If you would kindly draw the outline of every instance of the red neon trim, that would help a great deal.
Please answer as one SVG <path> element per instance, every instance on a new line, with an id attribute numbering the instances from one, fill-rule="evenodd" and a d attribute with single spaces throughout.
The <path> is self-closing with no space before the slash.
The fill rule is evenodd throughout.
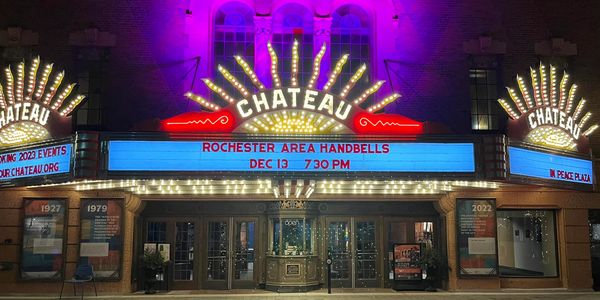
<path id="1" fill-rule="evenodd" d="M 169 132 L 195 132 L 218 133 L 228 133 L 232 132 L 235 126 L 236 122 L 234 115 L 229 110 L 223 110 L 215 112 L 187 112 L 165 120 L 161 121 L 161 130 Z"/>
<path id="2" fill-rule="evenodd" d="M 353 119 L 353 129 L 356 134 L 393 134 L 412 135 L 423 134 L 423 125 L 422 123 L 400 115 L 382 114 L 373 114 L 366 112 L 358 112 Z"/>
<path id="3" fill-rule="evenodd" d="M 228 107 L 216 112 L 187 112 L 165 120 L 161 121 L 161 130 L 168 132 L 203 133 L 232 133 L 240 125 L 230 107 Z M 358 111 L 352 118 L 348 125 L 355 134 L 374 135 L 418 135 L 423 134 L 423 123 L 411 119 L 400 115 L 384 114 L 374 114 L 363 111 Z"/>

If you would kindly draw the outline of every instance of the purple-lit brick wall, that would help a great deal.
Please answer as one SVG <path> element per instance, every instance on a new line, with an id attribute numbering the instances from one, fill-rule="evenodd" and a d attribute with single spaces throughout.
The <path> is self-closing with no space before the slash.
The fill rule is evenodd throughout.
<path id="1" fill-rule="evenodd" d="M 360 7 L 370 15 L 372 60 L 368 70 L 373 80 L 388 80 L 387 84 L 377 96 L 381 97 L 390 92 L 390 83 L 403 97 L 386 109 L 387 113 L 399 113 L 418 120 L 442 123 L 456 133 L 471 133 L 468 69 L 470 65 L 469 56 L 463 52 L 463 43 L 485 35 L 506 44 L 506 52 L 499 56 L 503 84 L 513 86 L 516 73 L 526 75 L 529 67 L 537 64 L 540 58 L 534 51 L 535 43 L 559 37 L 577 45 L 577 56 L 557 58 L 567 65 L 570 73 L 580 87 L 579 92 L 588 99 L 595 116 L 600 114 L 600 73 L 596 71 L 600 64 L 596 52 L 600 45 L 600 3 L 594 0 L 568 1 L 419 0 L 353 1 L 261 1 L 242 1 L 260 15 L 269 15 L 286 3 L 297 2 L 305 6 L 317 16 L 329 15 L 342 5 L 353 4 Z M 106 111 L 105 130 L 129 130 L 137 124 L 152 119 L 169 117 L 185 111 L 200 109 L 197 104 L 190 102 L 182 95 L 191 88 L 197 56 L 200 60 L 194 91 L 199 94 L 208 95 L 199 78 L 214 76 L 216 67 L 213 62 L 213 16 L 220 6 L 229 1 L 160 0 L 114 0 L 109 1 L 38 1 L 33 5 L 19 1 L 3 1 L 0 5 L 0 31 L 15 25 L 39 33 L 39 45 L 31 47 L 33 52 L 67 70 L 67 76 L 76 80 L 76 75 L 68 71 L 77 69 L 76 47 L 68 46 L 68 33 L 91 26 L 116 35 L 116 46 L 110 48 L 102 96 Z"/>

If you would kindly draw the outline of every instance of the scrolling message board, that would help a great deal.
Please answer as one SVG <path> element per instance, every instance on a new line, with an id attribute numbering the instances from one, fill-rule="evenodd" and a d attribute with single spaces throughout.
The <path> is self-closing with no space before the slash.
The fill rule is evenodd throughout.
<path id="1" fill-rule="evenodd" d="M 121 260 L 123 240 L 122 237 L 122 200 L 83 199 L 81 203 L 80 213 L 81 221 L 80 252 L 80 262 L 92 265 L 97 278 L 102 279 L 112 279 L 119 280 L 121 272 Z"/>
<path id="2" fill-rule="evenodd" d="M 66 213 L 67 209 L 65 200 L 59 199 L 25 199 L 24 206 L 23 233 L 23 238 L 20 271 L 21 279 L 59 279 L 63 276 L 64 254 L 65 228 Z"/>
<path id="3" fill-rule="evenodd" d="M 70 165 L 72 148 L 72 144 L 64 144 L 30 149 L 7 153 L 0 154 L 0 181 L 21 178 L 25 178 L 48 175 L 66 173 L 70 172 Z"/>
<path id="4" fill-rule="evenodd" d="M 496 207 L 495 200 L 491 199 L 457 199 L 456 202 L 458 259 L 459 275 L 464 276 L 498 276 L 498 271 L 496 240 Z"/>
<path id="5" fill-rule="evenodd" d="M 256 142 L 216 141 L 109 141 L 108 171 L 205 171 L 266 172 L 271 171 L 288 172 L 432 172 L 469 173 L 475 171 L 474 147 L 472 143 L 371 143 L 349 142 L 326 143 L 318 142 Z"/>

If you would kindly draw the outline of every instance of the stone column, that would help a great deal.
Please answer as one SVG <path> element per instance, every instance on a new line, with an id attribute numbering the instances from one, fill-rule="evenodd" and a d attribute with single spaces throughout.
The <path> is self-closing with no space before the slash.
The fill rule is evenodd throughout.
<path id="1" fill-rule="evenodd" d="M 330 52 L 331 31 L 332 17 L 314 17 L 314 27 L 313 44 L 314 50 L 313 52 L 316 57 L 322 46 L 325 42 L 327 48 L 321 62 L 320 75 L 317 81 L 316 88 L 321 88 L 326 82 L 332 67 L 331 57 Z"/>
<path id="2" fill-rule="evenodd" d="M 271 16 L 255 16 L 254 19 L 255 34 L 254 53 L 254 69 L 260 81 L 267 87 L 271 87 L 270 62 L 271 62 L 268 51 L 267 44 L 271 38 L 272 32 L 272 21 Z"/>

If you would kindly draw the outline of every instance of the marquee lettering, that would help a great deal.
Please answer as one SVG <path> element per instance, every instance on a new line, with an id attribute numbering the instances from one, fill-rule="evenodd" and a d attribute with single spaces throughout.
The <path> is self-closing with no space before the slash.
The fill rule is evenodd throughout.
<path id="1" fill-rule="evenodd" d="M 5 110 L 0 111 L 0 129 L 10 124 L 15 123 L 22 121 L 28 121 L 37 123 L 43 126 L 47 124 L 48 118 L 50 113 L 49 109 L 43 106 L 38 103 L 32 102 L 23 102 L 21 103 L 16 103 L 7 107 Z"/>
<path id="2" fill-rule="evenodd" d="M 237 111 L 241 118 L 245 119 L 253 117 L 258 114 L 283 109 L 294 109 L 311 110 L 326 115 L 330 116 L 342 121 L 347 120 L 352 110 L 352 105 L 341 99 L 331 94 L 309 89 L 295 88 L 281 88 L 252 95 L 250 99 L 243 99 L 237 102 L 235 106 Z"/>
<path id="3" fill-rule="evenodd" d="M 581 132 L 581 126 L 576 122 L 574 120 L 572 116 L 568 115 L 564 112 L 552 107 L 540 107 L 530 112 L 527 118 L 530 130 L 532 130 L 540 126 L 546 125 L 555 126 L 560 128 L 571 134 L 576 141 L 578 139 Z"/>

